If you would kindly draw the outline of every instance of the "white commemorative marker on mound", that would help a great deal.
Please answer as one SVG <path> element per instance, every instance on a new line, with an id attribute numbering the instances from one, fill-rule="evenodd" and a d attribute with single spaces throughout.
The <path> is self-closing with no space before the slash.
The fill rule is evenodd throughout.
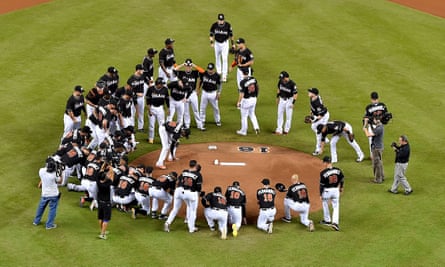
<path id="1" fill-rule="evenodd" d="M 246 166 L 246 163 L 244 162 L 219 162 L 219 165 L 222 166 Z"/>
<path id="2" fill-rule="evenodd" d="M 209 145 L 208 148 L 208 150 L 216 150 L 217 148 L 217 146 L 215 145 Z"/>

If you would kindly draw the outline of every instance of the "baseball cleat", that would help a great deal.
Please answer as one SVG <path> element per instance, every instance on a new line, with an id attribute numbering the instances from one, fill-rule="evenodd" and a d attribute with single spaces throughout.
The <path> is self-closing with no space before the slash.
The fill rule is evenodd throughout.
<path id="1" fill-rule="evenodd" d="M 289 132 L 285 131 L 284 130 L 283 135 L 288 135 L 288 133 Z"/>
<path id="2" fill-rule="evenodd" d="M 131 208 L 131 210 L 132 216 L 131 214 L 132 219 L 136 219 L 136 209 L 135 208 Z"/>
<path id="3" fill-rule="evenodd" d="M 151 218 L 154 219 L 158 218 L 157 213 L 152 211 L 151 214 Z"/>
<path id="4" fill-rule="evenodd" d="M 170 232 L 169 224 L 167 223 L 168 222 L 164 223 L 164 231 L 166 232 Z"/>
<path id="5" fill-rule="evenodd" d="M 73 191 L 74 189 L 75 184 L 71 183 L 68 183 L 67 186 L 67 190 L 69 191 Z"/>
<path id="6" fill-rule="evenodd" d="M 168 169 L 167 168 L 167 167 L 163 165 L 156 165 L 156 167 L 162 170 Z"/>
<path id="7" fill-rule="evenodd" d="M 287 223 L 291 223 L 291 219 L 284 217 L 282 217 L 281 220 Z"/>
<path id="8" fill-rule="evenodd" d="M 237 237 L 238 233 L 238 230 L 236 224 L 232 224 L 232 235 L 235 237 Z"/>
<path id="9" fill-rule="evenodd" d="M 148 143 L 151 144 L 155 143 L 154 142 L 154 140 L 152 139 L 148 139 Z"/>
<path id="10" fill-rule="evenodd" d="M 269 224 L 267 229 L 267 233 L 272 234 L 273 230 L 273 222 L 272 222 L 270 223 Z"/>
<path id="11" fill-rule="evenodd" d="M 309 227 L 309 231 L 312 232 L 315 230 L 315 229 L 313 221 L 310 221 Z"/>
<path id="12" fill-rule="evenodd" d="M 235 132 L 239 135 L 245 136 L 248 134 L 241 132 L 243 131 L 239 130 Z"/>
<path id="13" fill-rule="evenodd" d="M 393 194 L 398 194 L 397 190 L 396 192 L 395 192 L 390 189 L 388 189 L 388 193 L 389 192 Z"/>
<path id="14" fill-rule="evenodd" d="M 409 195 L 414 192 L 412 191 L 414 190 L 409 190 L 411 191 L 405 191 L 404 195 Z"/>
<path id="15" fill-rule="evenodd" d="M 158 218 L 160 220 L 167 220 L 168 218 L 168 216 L 164 214 L 160 214 Z"/>
<path id="16" fill-rule="evenodd" d="M 255 131 L 256 135 L 260 134 L 260 129 L 255 129 Z"/>
<path id="17" fill-rule="evenodd" d="M 326 225 L 330 226 L 331 224 L 331 222 L 328 222 L 324 220 L 320 221 L 320 224 L 325 225 Z"/>
<path id="18" fill-rule="evenodd" d="M 316 156 L 320 155 L 320 152 L 319 151 L 315 151 L 311 154 L 314 156 Z"/>
<path id="19" fill-rule="evenodd" d="M 277 131 L 272 134 L 277 135 L 282 135 L 282 133 L 281 132 L 277 132 Z"/>
<path id="20" fill-rule="evenodd" d="M 220 121 L 218 121 L 217 123 L 216 121 L 216 126 L 218 127 L 222 127 L 220 126 L 222 125 Z"/>
<path id="21" fill-rule="evenodd" d="M 213 226 L 209 226 L 210 231 L 215 231 L 215 227 Z"/>
<path id="22" fill-rule="evenodd" d="M 101 234 L 97 237 L 104 240 L 108 239 L 107 238 L 105 234 Z"/>
<path id="23" fill-rule="evenodd" d="M 364 159 L 364 155 L 359 156 L 356 160 L 356 162 L 362 162 Z"/>
<path id="24" fill-rule="evenodd" d="M 340 229 L 338 225 L 339 224 L 333 223 L 331 226 L 335 231 L 339 231 Z"/>
<path id="25" fill-rule="evenodd" d="M 221 238 L 222 240 L 226 240 L 227 238 L 227 230 L 225 227 L 221 232 Z"/>

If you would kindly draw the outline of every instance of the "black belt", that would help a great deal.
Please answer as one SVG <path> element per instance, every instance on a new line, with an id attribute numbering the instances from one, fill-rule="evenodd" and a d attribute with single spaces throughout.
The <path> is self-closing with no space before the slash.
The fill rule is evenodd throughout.
<path id="1" fill-rule="evenodd" d="M 261 208 L 261 210 L 265 210 L 274 209 L 274 207 L 269 207 L 271 208 Z"/>
<path id="2" fill-rule="evenodd" d="M 225 210 L 227 209 L 221 208 L 211 207 L 211 209 L 216 210 Z"/>
<path id="3" fill-rule="evenodd" d="M 231 205 L 231 207 L 236 208 L 241 208 L 241 206 L 235 206 Z"/>
<path id="4" fill-rule="evenodd" d="M 289 97 L 280 97 L 284 100 L 287 100 L 291 98 Z"/>

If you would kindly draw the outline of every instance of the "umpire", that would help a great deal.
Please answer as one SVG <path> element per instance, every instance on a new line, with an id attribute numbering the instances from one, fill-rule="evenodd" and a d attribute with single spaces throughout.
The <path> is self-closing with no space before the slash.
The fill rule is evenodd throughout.
<path id="1" fill-rule="evenodd" d="M 395 160 L 394 177 L 394 181 L 392 187 L 388 191 L 391 193 L 398 194 L 398 185 L 402 185 L 405 191 L 404 194 L 409 196 L 413 191 L 405 175 L 408 165 L 410 154 L 410 146 L 406 135 L 401 135 L 398 140 L 398 145 L 394 141 L 391 145 L 396 154 Z"/>

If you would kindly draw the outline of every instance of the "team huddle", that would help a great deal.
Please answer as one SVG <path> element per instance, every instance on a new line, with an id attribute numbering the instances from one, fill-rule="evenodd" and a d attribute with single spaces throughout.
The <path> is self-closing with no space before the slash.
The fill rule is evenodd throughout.
<path id="1" fill-rule="evenodd" d="M 64 116 L 64 130 L 59 147 L 47 160 L 47 176 L 56 177 L 59 184 L 71 191 L 84 192 L 79 201 L 81 207 L 88 205 L 91 210 L 98 209 L 98 218 L 101 223 L 100 238 L 106 239 L 107 227 L 113 207 L 128 213 L 135 219 L 139 216 L 146 216 L 164 221 L 164 231 L 169 232 L 182 203 L 186 203 L 186 223 L 190 234 L 197 231 L 196 220 L 199 201 L 204 208 L 204 214 L 211 231 L 219 231 L 222 239 L 226 239 L 229 231 L 236 237 L 242 225 L 246 223 L 246 193 L 241 189 L 239 181 L 235 181 L 224 190 L 221 186 L 216 186 L 212 192 L 206 194 L 202 189 L 203 180 L 200 164 L 195 160 L 189 161 L 189 168 L 179 172 L 169 171 L 157 177 L 153 176 L 153 169 L 167 170 L 165 161 L 176 161 L 176 150 L 182 138 L 189 138 L 193 117 L 197 130 L 206 131 L 206 109 L 209 104 L 213 111 L 213 122 L 221 128 L 221 115 L 218 103 L 223 86 L 231 69 L 237 66 L 237 87 L 239 96 L 236 104 L 241 113 L 241 128 L 235 133 L 242 136 L 248 135 L 248 117 L 252 123 L 255 134 L 261 133 L 255 110 L 259 89 L 258 81 L 253 75 L 254 56 L 243 38 L 234 39 L 231 25 L 219 13 L 218 20 L 210 28 L 210 45 L 215 49 L 215 63 L 209 63 L 204 70 L 189 58 L 180 64 L 176 63 L 174 48 L 175 39 L 169 38 L 164 41 L 165 47 L 159 51 L 158 78 L 154 78 L 154 59 L 158 51 L 150 47 L 141 64 L 136 64 L 134 72 L 120 88 L 119 71 L 111 65 L 84 97 L 84 88 L 79 85 L 75 86 L 72 94 L 67 101 Z M 316 138 L 314 156 L 322 155 L 326 144 L 330 143 L 330 155 L 323 158 L 326 167 L 320 172 L 320 195 L 323 205 L 323 219 L 321 223 L 339 231 L 339 199 L 344 185 L 344 175 L 340 169 L 332 166 L 338 159 L 336 145 L 340 138 L 344 137 L 357 154 L 356 162 L 362 162 L 366 156 L 355 139 L 352 127 L 348 122 L 338 120 L 330 121 L 330 114 L 323 101 L 317 88 L 311 88 L 307 90 L 310 103 L 310 115 L 306 116 L 305 122 L 310 124 Z M 315 229 L 313 221 L 309 219 L 310 200 L 307 188 L 300 180 L 298 174 L 293 174 L 288 188 L 281 183 L 272 188 L 270 179 L 265 178 L 261 181 L 262 187 L 256 191 L 259 208 L 257 228 L 272 234 L 276 211 L 275 198 L 277 191 L 285 193 L 283 222 L 291 222 L 291 210 L 299 213 L 301 222 L 311 233 Z M 378 94 L 374 91 L 371 95 L 372 103 L 366 107 L 366 113 L 363 117 L 363 130 L 368 137 L 376 184 L 384 180 L 383 167 L 381 162 L 383 127 L 392 117 L 384 104 L 378 101 Z M 273 134 L 278 135 L 287 135 L 291 129 L 293 109 L 298 97 L 297 85 L 286 71 L 282 71 L 278 78 L 276 99 L 277 109 L 277 126 Z M 128 155 L 137 148 L 135 132 L 143 132 L 146 124 L 148 128 L 146 141 L 153 145 L 156 134 L 156 123 L 162 148 L 155 166 L 129 165 Z M 68 178 L 74 174 L 78 177 L 79 183 L 68 183 Z M 228 64 L 228 53 L 234 54 L 234 63 Z M 413 190 L 403 181 L 399 181 L 409 193 Z M 399 172 L 403 179 L 406 168 L 404 164 Z M 392 187 L 390 192 L 396 193 L 398 184 Z M 82 111 L 87 119 L 82 124 Z M 329 202 L 333 210 L 332 217 L 329 210 Z M 53 228 L 52 220 L 47 229 Z M 406 155 L 402 161 L 407 164 Z M 40 223 L 40 216 L 34 223 Z"/>

